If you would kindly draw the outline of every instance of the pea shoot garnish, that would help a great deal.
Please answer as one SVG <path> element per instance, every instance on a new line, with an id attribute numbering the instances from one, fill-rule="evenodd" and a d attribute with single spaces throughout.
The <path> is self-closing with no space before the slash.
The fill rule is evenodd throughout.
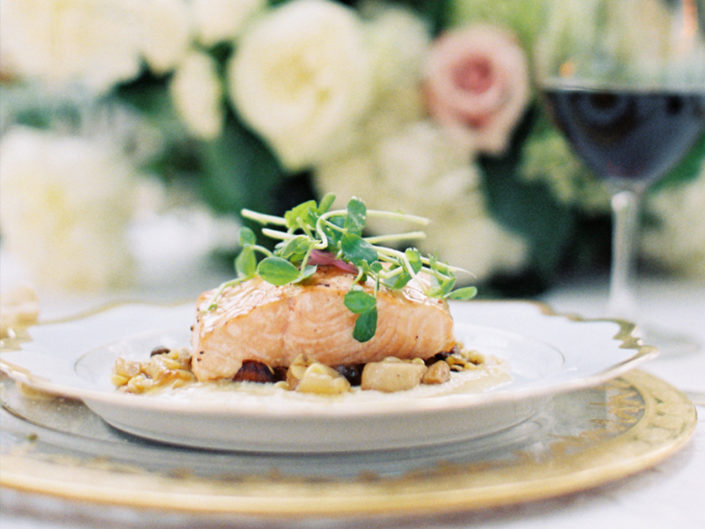
<path id="1" fill-rule="evenodd" d="M 279 241 L 273 251 L 258 244 L 255 234 L 250 228 L 242 227 L 240 233 L 241 251 L 235 260 L 237 278 L 222 284 L 212 299 L 209 310 L 216 310 L 219 297 L 225 289 L 256 276 L 276 286 L 302 282 L 314 275 L 318 265 L 333 264 L 356 275 L 352 286 L 343 299 L 345 306 L 357 316 L 352 336 L 359 342 L 368 341 L 375 335 L 377 324 L 377 295 L 381 286 L 393 290 L 400 290 L 421 273 L 424 277 L 425 293 L 433 298 L 463 300 L 475 297 L 477 289 L 473 286 L 454 289 L 456 282 L 455 273 L 463 270 L 438 261 L 434 256 L 424 255 L 417 249 L 412 247 L 402 251 L 378 244 L 423 238 L 425 232 L 417 231 L 374 236 L 362 236 L 368 217 L 393 219 L 425 226 L 429 221 L 425 218 L 396 212 L 369 210 L 359 198 L 352 198 L 345 209 L 330 210 L 336 197 L 328 193 L 318 203 L 314 200 L 307 201 L 286 212 L 283 218 L 243 209 L 242 216 L 266 226 L 262 228 L 262 234 Z M 373 281 L 373 293 L 366 292 L 361 286 L 369 280 Z"/>

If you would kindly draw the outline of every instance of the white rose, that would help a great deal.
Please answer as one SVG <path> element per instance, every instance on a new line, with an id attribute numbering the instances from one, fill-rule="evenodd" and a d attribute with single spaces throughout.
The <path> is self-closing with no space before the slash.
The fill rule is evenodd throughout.
<path id="1" fill-rule="evenodd" d="M 289 169 L 301 169 L 328 158 L 348 141 L 344 132 L 362 116 L 369 102 L 371 87 L 369 61 L 361 24 L 352 10 L 332 2 L 321 0 L 298 0 L 271 11 L 242 36 L 234 57 L 228 68 L 228 81 L 234 107 L 244 121 L 265 139 Z"/>
<path id="2" fill-rule="evenodd" d="M 192 27 L 191 18 L 192 14 L 187 4 L 182 0 L 129 0 L 132 7 L 141 22 L 139 29 L 141 51 L 151 70 L 158 74 L 162 74 L 170 70 L 180 61 L 187 51 L 191 41 Z"/>
<path id="3" fill-rule="evenodd" d="M 705 278 L 705 161 L 701 166 L 700 174 L 695 180 L 672 188 L 667 188 L 648 198 L 646 206 L 648 212 L 657 221 L 649 224 L 642 237 L 642 254 L 655 262 L 673 271 L 689 276 Z"/>
<path id="4" fill-rule="evenodd" d="M 36 282 L 67 289 L 101 289 L 123 282 L 130 277 L 132 260 L 127 248 L 126 227 L 131 215 L 134 169 L 104 142 L 83 137 L 58 135 L 54 133 L 17 127 L 6 133 L 0 145 L 0 224 L 7 251 L 24 264 Z"/>
<path id="5" fill-rule="evenodd" d="M 318 167 L 315 172 L 315 184 L 319 193 L 333 192 L 337 195 L 339 205 L 344 205 L 351 196 L 361 196 L 370 208 L 403 211 L 428 217 L 432 222 L 426 229 L 427 239 L 418 241 L 419 247 L 430 252 L 437 252 L 442 259 L 470 270 L 480 280 L 500 271 L 515 271 L 525 264 L 528 254 L 527 244 L 521 237 L 506 230 L 490 216 L 481 187 L 481 174 L 471 162 L 466 150 L 449 141 L 444 131 L 429 121 L 420 121 L 381 141 L 377 145 Z M 396 232 L 405 227 L 393 222 L 370 221 L 369 226 L 373 232 Z"/>
<path id="6" fill-rule="evenodd" d="M 171 80 L 169 88 L 173 103 L 178 113 L 186 125 L 196 136 L 206 139 L 212 139 L 218 137 L 222 131 L 224 115 L 222 104 L 222 88 L 215 61 L 208 54 L 193 51 L 185 57 L 176 70 Z"/>
<path id="7" fill-rule="evenodd" d="M 34 78 L 50 84 L 64 84 L 72 82 L 79 82 L 96 91 L 106 91 L 116 83 L 134 78 L 140 72 L 140 51 L 139 32 L 133 31 L 138 22 L 127 4 L 120 0 L 3 0 L 0 19 L 0 45 L 3 55 L 15 74 Z"/>
<path id="8" fill-rule="evenodd" d="M 254 15 L 263 10 L 266 5 L 266 0 L 192 0 L 192 7 L 199 42 L 206 46 L 211 46 L 221 41 L 235 39 L 241 32 L 246 24 Z"/>

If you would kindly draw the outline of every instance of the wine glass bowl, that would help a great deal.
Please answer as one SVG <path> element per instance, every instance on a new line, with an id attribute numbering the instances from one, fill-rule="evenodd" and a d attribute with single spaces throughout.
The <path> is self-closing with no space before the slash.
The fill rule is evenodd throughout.
<path id="1" fill-rule="evenodd" d="M 672 89 L 654 89 L 649 91 L 625 88 L 609 88 L 587 89 L 578 87 L 562 86 L 555 87 L 543 86 L 544 97 L 556 123 L 569 140 L 574 150 L 594 172 L 613 181 L 613 185 L 620 187 L 645 187 L 662 176 L 686 154 L 701 132 L 705 118 L 705 93 L 698 94 L 693 91 Z"/>
<path id="2" fill-rule="evenodd" d="M 705 0 L 562 0 L 546 3 L 543 31 L 537 41 L 534 56 L 537 83 L 545 106 L 575 152 L 598 178 L 604 179 L 611 189 L 613 222 L 612 258 L 608 311 L 610 315 L 636 320 L 645 341 L 665 351 L 693 349 L 698 346 L 681 336 L 650 333 L 648 325 L 641 325 L 635 312 L 636 304 L 631 285 L 637 243 L 639 208 L 645 189 L 662 177 L 686 155 L 705 128 Z"/>

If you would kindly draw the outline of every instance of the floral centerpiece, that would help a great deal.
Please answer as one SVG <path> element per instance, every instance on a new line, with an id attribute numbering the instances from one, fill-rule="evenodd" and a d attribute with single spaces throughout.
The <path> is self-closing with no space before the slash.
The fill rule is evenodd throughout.
<path id="1" fill-rule="evenodd" d="M 542 3 L 529 0 L 362 1 L 304 0 L 4 0 L 2 6 L 2 89 L 9 102 L 3 121 L 2 160 L 3 200 L 1 224 L 6 244 L 33 260 L 38 246 L 16 242 L 33 238 L 49 246 L 57 228 L 27 223 L 26 208 L 16 207 L 26 175 L 49 171 L 65 175 L 67 163 L 85 171 L 44 183 L 55 191 L 34 194 L 35 207 L 54 215 L 80 211 L 67 200 L 56 206 L 56 188 L 68 193 L 94 179 L 104 182 L 95 204 L 102 204 L 112 192 L 129 204 L 129 190 L 121 190 L 138 173 L 154 174 L 167 183 L 186 182 L 214 212 L 236 216 L 243 207 L 277 214 L 304 199 L 334 192 L 341 204 L 358 195 L 372 208 L 402 210 L 431 218 L 427 239 L 418 243 L 422 249 L 471 270 L 479 281 L 500 287 L 503 292 L 526 294 L 548 286 L 564 272 L 586 270 L 605 264 L 609 246 L 608 193 L 577 159 L 544 113 L 532 79 L 531 48 L 540 25 Z M 653 192 L 642 255 L 659 266 L 692 274 L 705 275 L 705 139 Z M 65 138 L 27 107 L 31 87 L 43 86 L 42 97 L 63 98 L 72 93 L 89 94 L 90 108 L 109 105 L 130 116 L 131 129 L 140 131 L 129 156 L 101 171 L 109 140 L 92 147 L 83 127 L 73 138 Z M 88 210 L 79 220 L 86 223 L 84 241 L 103 235 L 116 242 L 115 224 L 127 214 L 104 203 L 102 213 L 116 221 L 101 229 Z M 87 164 L 64 157 L 69 140 L 88 152 Z M 93 284 L 100 284 L 119 260 L 108 256 Z M 134 162 L 133 175 L 125 176 L 127 162 Z M 371 222 L 372 231 L 388 228 Z M 124 130 L 108 124 L 107 132 Z"/>

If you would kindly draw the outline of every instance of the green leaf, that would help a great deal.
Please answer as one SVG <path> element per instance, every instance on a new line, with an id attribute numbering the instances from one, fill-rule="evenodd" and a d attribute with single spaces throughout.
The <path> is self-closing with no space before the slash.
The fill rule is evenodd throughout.
<path id="1" fill-rule="evenodd" d="M 281 247 L 277 248 L 275 255 L 294 262 L 298 262 L 302 260 L 308 251 L 312 248 L 315 243 L 310 238 L 303 235 L 299 235 L 288 240 L 282 243 Z"/>
<path id="2" fill-rule="evenodd" d="M 468 26 L 472 24 L 487 23 L 506 28 L 515 32 L 521 41 L 525 50 L 531 50 L 536 36 L 541 29 L 541 20 L 542 10 L 547 2 L 534 0 L 494 0 L 490 3 L 486 0 L 456 0 L 449 3 L 444 13 L 447 18 L 446 26 L 459 27 Z M 565 9 L 571 9 L 567 5 Z"/>
<path id="3" fill-rule="evenodd" d="M 375 261 L 369 265 L 369 271 L 370 271 L 375 274 L 379 274 L 384 268 L 381 262 L 377 261 Z"/>
<path id="4" fill-rule="evenodd" d="M 321 215 L 329 211 L 336 198 L 336 195 L 332 193 L 327 193 L 319 202 L 317 210 L 319 215 Z"/>
<path id="5" fill-rule="evenodd" d="M 414 272 L 414 273 L 418 273 L 422 269 L 423 265 L 421 258 L 421 254 L 419 250 L 415 248 L 407 248 L 405 251 L 405 255 L 411 266 Z"/>
<path id="6" fill-rule="evenodd" d="M 339 247 L 340 245 L 343 232 L 335 229 L 331 227 L 324 223 L 323 230 L 325 234 L 329 244 L 327 245 L 331 248 Z M 341 228 L 343 228 L 345 220 L 343 217 L 336 217 L 328 219 L 330 223 Z"/>
<path id="7" fill-rule="evenodd" d="M 217 211 L 235 214 L 245 207 L 266 213 L 273 213 L 278 208 L 277 194 L 284 180 L 284 174 L 276 159 L 265 145 L 256 137 L 242 126 L 229 112 L 222 134 L 216 139 L 206 142 L 194 142 L 199 157 L 198 164 L 192 171 L 199 177 L 195 180 L 205 201 Z"/>
<path id="8" fill-rule="evenodd" d="M 318 217 L 317 210 L 318 208 L 315 200 L 309 200 L 298 205 L 285 213 L 284 217 L 286 221 L 287 228 L 292 229 L 298 229 L 304 226 L 314 228 Z"/>
<path id="9" fill-rule="evenodd" d="M 240 229 L 239 238 L 240 245 L 244 247 L 256 244 L 256 238 L 255 234 L 253 230 L 244 226 Z"/>
<path id="10" fill-rule="evenodd" d="M 438 277 L 433 275 L 432 279 L 433 287 L 426 292 L 430 297 L 443 298 L 449 295 L 454 287 L 457 279 L 453 276 L 446 277 L 444 276 Z"/>
<path id="11" fill-rule="evenodd" d="M 457 300 L 468 300 L 474 298 L 477 294 L 477 288 L 473 286 L 469 287 L 465 287 L 457 289 L 449 293 L 447 297 L 448 299 Z"/>
<path id="12" fill-rule="evenodd" d="M 311 277 L 315 273 L 317 269 L 317 265 L 306 265 L 300 273 L 298 277 L 293 283 L 298 283 L 307 279 Z"/>
<path id="13" fill-rule="evenodd" d="M 444 276 L 451 276 L 453 275 L 448 265 L 438 260 L 434 254 L 429 257 L 430 264 L 430 268 L 435 272 Z"/>
<path id="14" fill-rule="evenodd" d="M 350 233 L 357 235 L 361 235 L 366 222 L 367 210 L 365 205 L 359 198 L 352 198 L 347 205 L 347 210 L 348 214 L 345 220 L 344 228 Z"/>
<path id="15" fill-rule="evenodd" d="M 299 278 L 300 272 L 298 268 L 288 261 L 280 257 L 274 256 L 263 259 L 258 265 L 256 270 L 258 275 L 264 280 L 274 285 L 279 286 L 294 282 Z"/>
<path id="16" fill-rule="evenodd" d="M 649 188 L 649 193 L 652 194 L 666 187 L 680 184 L 697 178 L 701 171 L 705 157 L 705 133 L 693 146 L 685 157 L 661 179 Z"/>
<path id="17" fill-rule="evenodd" d="M 382 284 L 388 288 L 394 290 L 399 290 L 403 288 L 412 278 L 412 277 L 406 270 L 402 268 L 400 273 L 388 278 L 383 279 Z"/>
<path id="18" fill-rule="evenodd" d="M 365 292 L 359 287 L 354 287 L 344 296 L 344 304 L 352 313 L 361 314 L 370 311 L 376 307 L 376 298 L 372 295 Z"/>
<path id="19" fill-rule="evenodd" d="M 341 239 L 340 245 L 345 259 L 359 266 L 364 263 L 371 264 L 379 259 L 377 252 L 372 245 L 357 235 L 350 233 L 344 233 Z"/>
<path id="20" fill-rule="evenodd" d="M 357 319 L 354 327 L 353 334 L 354 339 L 360 342 L 365 342 L 371 339 L 374 335 L 376 331 L 378 313 L 376 308 L 360 314 Z"/>
<path id="21" fill-rule="evenodd" d="M 521 160 L 521 147 L 535 127 L 538 108 L 532 107 L 515 131 L 509 150 L 500 157 L 483 156 L 478 159 L 484 175 L 483 185 L 489 208 L 494 218 L 507 228 L 523 236 L 531 250 L 531 266 L 543 280 L 554 276 L 573 236 L 575 236 L 576 216 L 569 206 L 559 203 L 546 184 L 539 182 L 527 182 L 521 179 L 518 173 Z"/>
<path id="22" fill-rule="evenodd" d="M 253 247 L 247 246 L 238 255 L 235 260 L 235 268 L 239 278 L 249 278 L 254 276 L 257 270 L 257 263 Z"/>
<path id="23" fill-rule="evenodd" d="M 410 8 L 415 14 L 422 18 L 425 24 L 431 31 L 434 35 L 447 25 L 446 20 L 449 7 L 458 2 L 458 0 L 435 0 L 431 1 L 427 0 L 397 0 L 395 3 L 401 4 L 402 6 Z"/>

